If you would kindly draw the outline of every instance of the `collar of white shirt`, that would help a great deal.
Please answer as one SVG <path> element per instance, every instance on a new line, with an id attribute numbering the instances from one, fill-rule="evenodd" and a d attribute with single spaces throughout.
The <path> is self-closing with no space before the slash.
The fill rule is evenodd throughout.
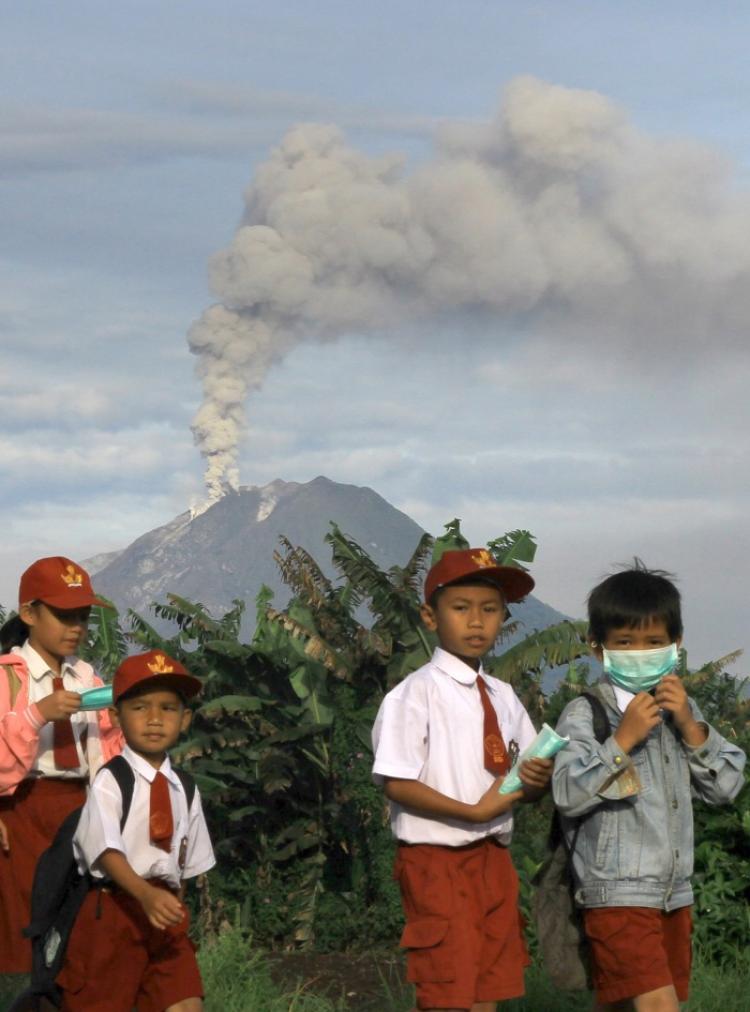
<path id="1" fill-rule="evenodd" d="M 122 751 L 123 756 L 135 771 L 141 775 L 148 783 L 152 782 L 157 772 L 161 772 L 174 786 L 179 787 L 180 782 L 179 778 L 172 768 L 169 756 L 166 756 L 158 771 L 142 757 L 138 755 L 126 744 Z"/>
<path id="2" fill-rule="evenodd" d="M 28 640 L 21 646 L 13 648 L 13 652 L 19 654 L 25 662 L 31 677 L 37 682 L 49 674 L 55 678 L 55 674 L 44 659 L 30 644 Z M 78 681 L 82 681 L 82 676 L 75 667 L 76 658 L 72 656 L 64 658 L 61 675 L 69 674 Z"/>
<path id="3" fill-rule="evenodd" d="M 609 679 L 607 679 L 614 692 L 615 698 L 619 708 L 623 714 L 629 704 L 634 698 L 635 694 L 616 685 Z"/>
<path id="4" fill-rule="evenodd" d="M 478 672 L 457 657 L 439 647 L 434 650 L 432 661 L 438 669 L 460 683 L 468 686 L 476 684 L 477 676 L 481 675 L 487 687 L 493 692 L 497 691 L 496 679 L 488 677 L 481 664 Z"/>

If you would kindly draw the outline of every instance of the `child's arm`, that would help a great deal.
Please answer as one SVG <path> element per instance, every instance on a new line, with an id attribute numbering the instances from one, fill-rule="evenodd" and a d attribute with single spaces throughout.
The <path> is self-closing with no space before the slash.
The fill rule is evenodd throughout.
<path id="1" fill-rule="evenodd" d="M 0 849 L 7 853 L 8 853 L 10 848 L 9 843 L 9 837 L 7 827 L 4 822 L 0 819 Z"/>
<path id="2" fill-rule="evenodd" d="M 185 916 L 185 911 L 178 897 L 166 890 L 153 886 L 135 872 L 122 852 L 115 850 L 108 850 L 100 855 L 96 863 L 98 868 L 106 874 L 116 884 L 140 903 L 150 923 L 156 928 L 163 929 L 180 924 Z"/>
<path id="3" fill-rule="evenodd" d="M 636 743 L 648 734 L 647 725 L 659 722 L 658 711 L 651 696 L 641 692 L 631 703 L 626 712 L 631 716 L 627 724 L 625 716 L 615 732 L 601 744 L 595 739 L 591 706 L 584 698 L 568 704 L 561 716 L 556 728 L 557 733 L 570 738 L 570 744 L 556 755 L 552 780 L 552 791 L 555 804 L 565 817 L 576 818 L 609 801 L 635 802 L 640 789 L 629 753 Z M 624 742 L 619 738 L 623 726 L 627 731 Z M 645 697 L 649 704 L 638 702 L 639 696 Z"/>
<path id="4" fill-rule="evenodd" d="M 26 776 L 33 765 L 38 751 L 40 730 L 47 721 L 64 719 L 80 707 L 80 695 L 66 690 L 57 690 L 36 703 L 28 703 L 28 672 L 22 661 L 6 655 L 3 659 L 3 664 L 12 663 L 21 681 L 21 688 L 11 709 L 9 681 L 5 671 L 0 668 L 0 795 L 12 794 L 16 787 Z"/>
<path id="5" fill-rule="evenodd" d="M 386 796 L 392 801 L 421 814 L 437 818 L 451 818 L 471 823 L 483 823 L 488 822 L 510 810 L 514 804 L 522 798 L 524 792 L 520 790 L 503 796 L 498 793 L 503 778 L 498 778 L 479 800 L 474 804 L 465 803 L 452 798 L 417 780 L 384 777 L 384 788 Z"/>

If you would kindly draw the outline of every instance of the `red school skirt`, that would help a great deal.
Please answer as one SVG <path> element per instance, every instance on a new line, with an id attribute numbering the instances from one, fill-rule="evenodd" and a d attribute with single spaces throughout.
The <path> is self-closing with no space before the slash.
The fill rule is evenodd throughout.
<path id="1" fill-rule="evenodd" d="M 36 863 L 43 852 L 50 844 L 62 822 L 72 810 L 82 805 L 86 798 L 86 780 L 80 779 L 29 778 L 22 781 L 12 795 L 0 798 L 0 817 L 7 827 L 10 847 L 9 853 L 0 850 L 0 973 L 28 973 L 31 969 L 31 943 L 21 933 L 29 923 L 31 890 Z"/>

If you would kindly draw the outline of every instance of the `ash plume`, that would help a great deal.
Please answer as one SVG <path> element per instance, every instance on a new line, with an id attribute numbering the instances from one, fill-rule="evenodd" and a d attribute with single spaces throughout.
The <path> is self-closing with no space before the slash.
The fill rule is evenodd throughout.
<path id="1" fill-rule="evenodd" d="M 308 123 L 292 129 L 259 168 L 246 194 L 243 218 L 231 243 L 210 260 L 210 284 L 218 300 L 191 327 L 188 337 L 203 387 L 203 403 L 192 424 L 195 440 L 207 463 L 206 480 L 211 500 L 238 484 L 237 459 L 249 394 L 261 387 L 269 368 L 302 342 L 331 341 L 347 334 L 387 334 L 396 341 L 400 328 L 472 311 L 502 324 L 532 323 L 562 346 L 593 341 L 667 357 L 675 348 L 697 355 L 707 339 L 742 346 L 750 311 L 750 198 L 735 186 L 729 167 L 716 153 L 689 141 L 655 138 L 638 131 L 620 108 L 598 93 L 558 87 L 523 76 L 508 85 L 496 117 L 487 123 L 450 123 L 436 130 L 433 158 L 410 171 L 401 156 L 373 157 L 351 148 L 336 127 Z"/>

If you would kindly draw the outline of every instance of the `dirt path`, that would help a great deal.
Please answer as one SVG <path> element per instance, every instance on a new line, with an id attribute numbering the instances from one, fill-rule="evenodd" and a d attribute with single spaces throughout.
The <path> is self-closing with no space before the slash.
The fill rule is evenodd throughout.
<path id="1" fill-rule="evenodd" d="M 383 954 L 291 952 L 287 953 L 269 953 L 267 959 L 274 981 L 285 989 L 303 986 L 306 990 L 335 999 L 344 998 L 352 1009 L 382 1012 L 384 995 L 401 996 L 406 989 L 405 974 L 402 960 L 396 955 Z"/>

